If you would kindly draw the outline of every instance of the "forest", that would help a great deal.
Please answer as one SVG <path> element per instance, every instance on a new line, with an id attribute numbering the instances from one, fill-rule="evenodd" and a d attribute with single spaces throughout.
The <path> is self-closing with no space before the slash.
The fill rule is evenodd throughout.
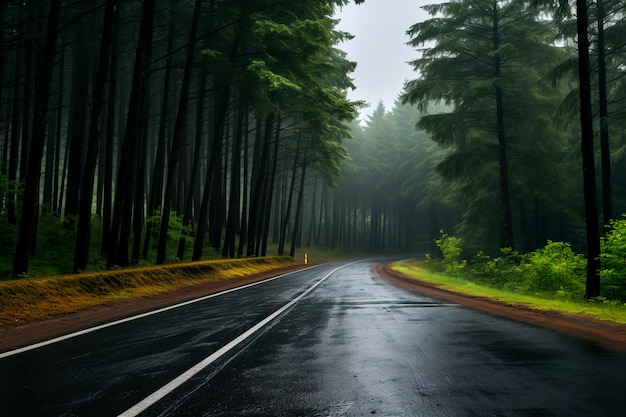
<path id="1" fill-rule="evenodd" d="M 347 99 L 355 67 L 340 46 L 351 34 L 337 30 L 333 12 L 348 1 L 95 0 L 43 1 L 3 1 L 0 7 L 0 268 L 1 278 L 47 275 L 189 260 L 293 254 L 299 246 L 400 253 L 441 253 L 452 234 L 462 240 L 464 258 L 498 259 L 503 254 L 529 254 L 557 241 L 586 256 L 586 296 L 600 296 L 600 277 L 608 278 L 614 288 L 626 271 L 617 239 L 626 208 L 625 154 L 626 112 L 626 22 L 622 1 L 458 0 L 423 7 L 432 17 L 406 29 L 415 52 L 415 79 L 407 82 L 392 110 L 379 104 L 363 123 L 357 119 L 365 103 Z"/>
<path id="2" fill-rule="evenodd" d="M 339 162 L 347 157 L 341 141 L 350 136 L 350 123 L 356 116 L 359 103 L 347 100 L 345 91 L 353 85 L 348 75 L 355 66 L 336 45 L 350 35 L 334 30 L 333 10 L 341 1 L 118 1 L 65 1 L 2 2 L 0 20 L 2 174 L 2 276 L 32 274 L 31 263 L 56 266 L 42 273 L 64 273 L 92 268 L 116 268 L 146 262 L 159 264 L 173 260 L 266 255 L 268 239 L 279 241 L 278 252 L 292 251 L 302 237 L 304 210 L 322 210 L 322 222 L 328 221 L 329 208 L 322 189 L 335 183 L 340 176 Z M 331 242 L 326 228 L 311 227 L 317 241 Z M 320 190 L 317 202 L 304 202 L 305 189 Z"/>

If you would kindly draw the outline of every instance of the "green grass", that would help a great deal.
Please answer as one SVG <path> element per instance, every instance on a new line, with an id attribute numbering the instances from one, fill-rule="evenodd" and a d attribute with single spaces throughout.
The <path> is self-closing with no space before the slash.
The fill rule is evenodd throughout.
<path id="1" fill-rule="evenodd" d="M 592 316 L 597 319 L 610 321 L 615 323 L 626 324 L 626 305 L 616 302 L 611 302 L 604 300 L 575 300 L 537 294 L 524 294 L 505 291 L 485 286 L 463 279 L 429 271 L 425 266 L 423 261 L 411 259 L 394 262 L 391 266 L 393 270 L 405 276 L 416 280 L 434 284 L 440 288 L 463 294 L 491 299 L 505 303 L 521 305 L 538 310 L 552 310 L 574 315 L 580 315 L 584 314 Z"/>

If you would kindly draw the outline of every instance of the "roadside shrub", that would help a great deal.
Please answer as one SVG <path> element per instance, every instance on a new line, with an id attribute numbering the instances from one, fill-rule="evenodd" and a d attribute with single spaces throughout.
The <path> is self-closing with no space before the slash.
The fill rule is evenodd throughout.
<path id="1" fill-rule="evenodd" d="M 586 266 L 586 261 L 583 255 L 577 254 L 572 250 L 570 243 L 548 241 L 546 246 L 524 256 L 524 280 L 530 292 L 544 292 L 570 298 L 583 297 L 585 292 Z"/>
<path id="2" fill-rule="evenodd" d="M 443 259 L 438 259 L 434 258 L 429 254 L 426 255 L 428 266 L 429 264 L 430 269 L 436 272 L 444 272 L 452 276 L 460 276 L 462 271 L 466 267 L 467 261 L 461 259 L 462 249 L 462 239 L 458 237 L 448 235 L 440 231 L 442 237 L 434 241 L 440 250 L 443 257 Z"/>
<path id="3" fill-rule="evenodd" d="M 519 252 L 515 251 L 510 248 L 502 248 L 500 257 L 492 258 L 480 251 L 472 260 L 468 269 L 469 274 L 472 279 L 489 286 L 516 291 L 519 290 L 521 281 L 522 269 L 520 265 L 523 259 Z"/>
<path id="4" fill-rule="evenodd" d="M 497 274 L 497 270 L 496 261 L 482 251 L 480 251 L 473 257 L 469 263 L 468 273 L 470 277 L 474 278 L 478 281 L 487 283 L 493 280 Z"/>
<path id="5" fill-rule="evenodd" d="M 542 293 L 557 296 L 563 298 L 572 298 L 584 296 L 586 261 L 583 256 L 573 253 L 570 243 L 548 241 L 545 247 L 523 255 L 509 248 L 501 249 L 501 257 L 493 258 L 480 252 L 475 256 L 467 269 L 469 278 L 489 286 L 521 293 Z"/>
<path id="6" fill-rule="evenodd" d="M 493 257 L 479 251 L 469 262 L 462 259 L 463 249 L 463 238 L 448 235 L 441 231 L 441 237 L 435 241 L 442 254 L 440 259 L 427 254 L 427 264 L 432 271 L 465 278 L 488 286 L 521 293 L 540 294 L 552 297 L 571 299 L 583 299 L 585 294 L 586 274 L 586 259 L 584 255 L 575 253 L 568 242 L 548 241 L 545 247 L 523 255 L 509 248 L 501 249 L 500 257 Z M 612 221 L 601 244 L 601 268 L 600 272 L 601 284 L 601 291 L 599 299 L 626 303 L 626 213 L 622 219 Z"/>
<path id="7" fill-rule="evenodd" d="M 619 220 L 612 220 L 604 238 L 601 242 L 601 256 L 600 254 L 601 266 L 600 274 L 601 282 L 601 296 L 608 299 L 626 301 L 626 219 L 623 214 L 623 218 Z"/>
<path id="8" fill-rule="evenodd" d="M 177 241 L 182 238 L 188 243 L 193 243 L 193 230 L 191 226 L 185 226 L 183 223 L 183 219 L 184 215 L 180 215 L 173 210 L 170 214 L 167 233 L 168 238 L 173 241 Z M 152 224 L 153 230 L 158 231 L 160 227 L 161 218 L 161 214 L 160 210 L 155 210 L 154 214 L 146 219 L 146 222 Z M 157 241 L 153 240 L 154 247 L 156 247 Z"/>

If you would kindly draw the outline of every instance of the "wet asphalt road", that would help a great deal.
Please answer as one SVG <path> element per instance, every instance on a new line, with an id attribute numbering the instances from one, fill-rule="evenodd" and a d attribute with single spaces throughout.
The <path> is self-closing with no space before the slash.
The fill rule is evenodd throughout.
<path id="1" fill-rule="evenodd" d="M 626 354 L 605 350 L 587 341 L 495 317 L 394 286 L 372 273 L 373 260 L 339 262 L 320 266 L 260 284 L 18 354 L 0 357 L 0 416 L 116 416 L 128 411 L 127 415 L 160 416 L 626 416 Z M 207 358 L 228 346 L 230 342 L 298 296 L 302 297 L 274 320 L 220 356 L 206 362 Z M 145 410 L 135 406 L 202 361 L 207 363 L 166 394 L 158 394 Z"/>

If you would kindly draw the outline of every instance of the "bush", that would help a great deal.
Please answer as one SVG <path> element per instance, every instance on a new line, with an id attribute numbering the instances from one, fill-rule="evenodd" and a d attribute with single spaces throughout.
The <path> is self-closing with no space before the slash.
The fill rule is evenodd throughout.
<path id="1" fill-rule="evenodd" d="M 441 235 L 440 239 L 434 241 L 442 253 L 443 259 L 435 259 L 429 254 L 426 255 L 427 263 L 431 269 L 436 272 L 444 272 L 452 276 L 460 276 L 468 261 L 461 259 L 462 249 L 462 238 L 451 236 L 440 231 Z"/>
<path id="2" fill-rule="evenodd" d="M 469 263 L 461 259 L 463 239 L 442 233 L 441 238 L 435 241 L 442 254 L 444 259 L 435 259 L 427 254 L 427 262 L 431 269 L 437 272 L 442 272 L 452 276 L 461 276 L 488 286 L 523 293 L 537 293 L 564 298 L 583 298 L 585 291 L 586 269 L 586 259 L 581 255 L 574 253 L 569 243 L 548 241 L 545 247 L 524 255 L 509 248 L 501 248 L 501 256 L 493 258 L 480 251 Z M 626 256 L 622 266 L 626 272 Z M 626 221 L 624 226 L 626 235 Z"/>
<path id="3" fill-rule="evenodd" d="M 601 266 L 600 274 L 601 282 L 601 296 L 609 299 L 626 301 L 626 218 L 618 220 L 612 220 L 604 238 L 601 242 L 601 256 L 600 254 Z"/>
<path id="4" fill-rule="evenodd" d="M 520 266 L 523 257 L 516 251 L 514 251 L 510 248 L 502 248 L 500 257 L 492 258 L 480 251 L 472 260 L 468 269 L 472 278 L 484 284 L 501 289 L 518 290 L 521 279 L 522 270 Z"/>
<path id="5" fill-rule="evenodd" d="M 546 246 L 524 256 L 524 280 L 530 292 L 542 292 L 577 298 L 585 295 L 586 261 L 582 255 L 574 253 L 569 243 L 548 241 Z"/>

